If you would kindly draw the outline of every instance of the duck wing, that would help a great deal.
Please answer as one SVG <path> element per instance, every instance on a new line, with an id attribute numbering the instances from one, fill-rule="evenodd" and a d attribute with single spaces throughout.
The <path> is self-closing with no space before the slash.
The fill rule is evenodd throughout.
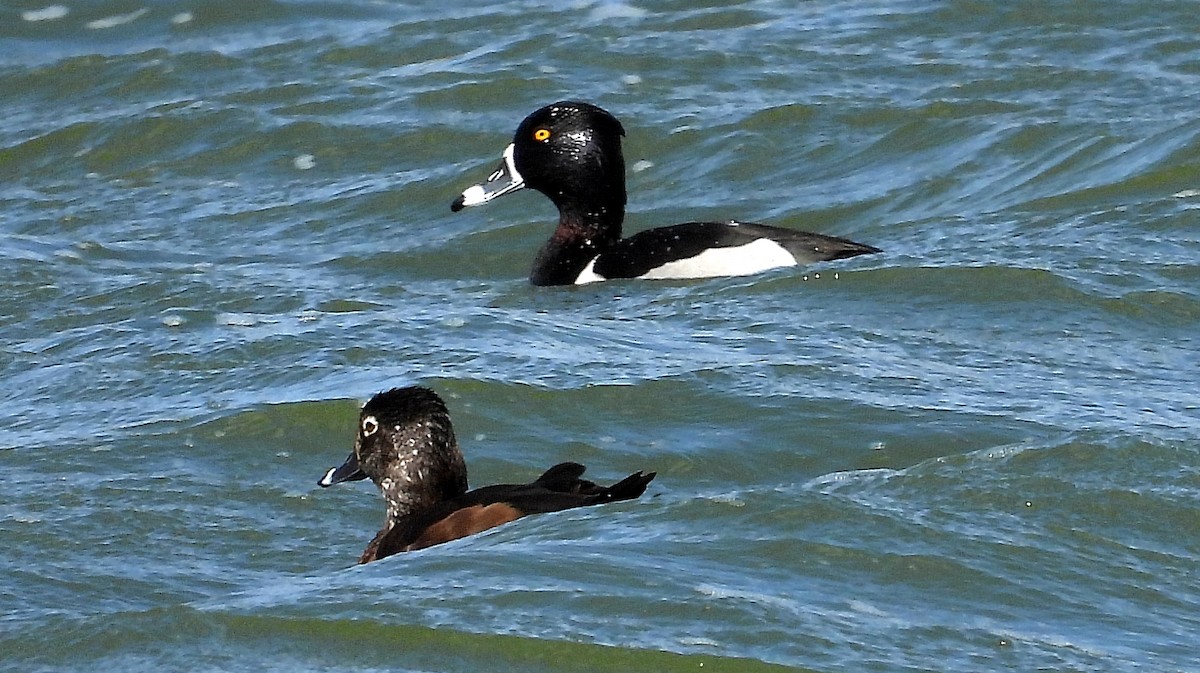
<path id="1" fill-rule="evenodd" d="M 479 488 L 425 510 L 401 518 L 391 528 L 380 531 L 363 553 L 359 563 L 365 563 L 400 552 L 420 549 L 474 534 L 530 514 L 544 513 L 639 498 L 657 473 L 636 472 L 607 488 L 580 478 L 586 468 L 578 463 L 561 463 L 551 468 L 530 484 L 500 484 Z"/>
<path id="2" fill-rule="evenodd" d="M 690 222 L 642 231 L 617 242 L 596 259 L 590 270 L 601 278 L 694 278 L 747 275 L 774 268 L 840 259 L 881 251 L 874 247 L 839 237 L 754 223 L 731 222 Z"/>

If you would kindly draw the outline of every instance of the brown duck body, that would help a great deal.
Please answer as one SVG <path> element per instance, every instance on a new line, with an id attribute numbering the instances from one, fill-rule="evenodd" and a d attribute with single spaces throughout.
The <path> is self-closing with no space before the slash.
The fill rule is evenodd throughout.
<path id="1" fill-rule="evenodd" d="M 421 549 L 478 533 L 530 514 L 551 512 L 639 497 L 655 475 L 638 472 L 607 488 L 580 478 L 586 467 L 575 463 L 562 463 L 553 467 L 532 483 L 520 485 L 505 484 L 482 487 L 418 512 L 398 518 L 379 532 L 363 553 L 360 564 L 400 552 Z"/>
<path id="2" fill-rule="evenodd" d="M 611 486 L 601 486 L 581 478 L 586 468 L 578 463 L 561 463 L 551 468 L 532 483 L 492 485 L 468 491 L 465 462 L 456 441 L 444 402 L 430 389 L 418 387 L 394 389 L 377 395 L 363 407 L 354 449 L 342 466 L 329 470 L 319 483 L 322 487 L 369 477 L 380 489 L 387 503 L 387 521 L 359 558 L 362 564 L 401 552 L 421 549 L 478 533 L 530 514 L 541 513 L 638 498 L 656 474 L 637 472 Z"/>

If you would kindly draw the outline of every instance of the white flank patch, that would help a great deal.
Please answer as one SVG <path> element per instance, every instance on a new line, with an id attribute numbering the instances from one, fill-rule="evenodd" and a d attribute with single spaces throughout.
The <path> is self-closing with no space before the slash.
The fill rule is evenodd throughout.
<path id="1" fill-rule="evenodd" d="M 696 256 L 671 262 L 651 270 L 641 277 L 648 279 L 674 279 L 750 275 L 771 269 L 796 265 L 796 260 L 786 249 L 772 240 L 763 238 L 741 246 L 708 249 Z M 591 270 L 590 264 L 585 273 Z"/>
<path id="2" fill-rule="evenodd" d="M 608 280 L 594 271 L 594 266 L 598 256 L 592 259 L 576 279 L 573 284 L 579 285 Z"/>

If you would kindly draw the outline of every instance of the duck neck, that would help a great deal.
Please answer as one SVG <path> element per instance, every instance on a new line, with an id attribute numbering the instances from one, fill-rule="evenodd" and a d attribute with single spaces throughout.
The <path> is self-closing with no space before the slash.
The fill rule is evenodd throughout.
<path id="1" fill-rule="evenodd" d="M 443 463 L 428 463 L 417 466 L 401 465 L 401 468 L 417 468 L 393 470 L 376 482 L 385 500 L 387 507 L 387 521 L 384 528 L 391 528 L 399 519 L 431 508 L 442 502 L 459 496 L 467 491 L 466 467 L 460 453 L 456 451 Z"/>
<path id="2" fill-rule="evenodd" d="M 439 499 L 431 489 L 408 486 L 398 486 L 385 479 L 379 485 L 387 506 L 387 521 L 384 528 L 391 528 L 397 520 L 433 506 Z"/>
<path id="3" fill-rule="evenodd" d="M 595 257 L 611 247 L 621 238 L 624 212 L 624 195 L 622 191 L 620 200 L 612 200 L 602 205 L 592 204 L 586 207 L 578 207 L 568 204 L 559 206 L 559 223 L 551 238 L 544 244 L 536 257 L 530 279 L 534 285 L 557 285 L 572 284 Z"/>

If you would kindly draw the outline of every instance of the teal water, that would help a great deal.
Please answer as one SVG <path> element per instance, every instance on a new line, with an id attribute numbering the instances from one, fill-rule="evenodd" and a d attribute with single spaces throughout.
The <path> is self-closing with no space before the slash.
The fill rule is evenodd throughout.
<path id="1" fill-rule="evenodd" d="M 425 2 L 117 2 L 0 4 L 0 542 L 0 669 L 18 671 L 486 671 L 762 671 L 1200 671 L 1200 374 L 1200 16 L 1191 2 L 608 3 L 499 2 L 456 9 Z M 600 103 L 625 123 L 632 230 L 692 219 L 740 218 L 840 235 L 884 248 L 885 254 L 749 278 L 532 289 L 524 278 L 555 214 L 532 192 L 452 215 L 449 202 L 492 169 L 520 118 L 538 106 L 570 96 Z M 475 484 L 531 478 L 555 461 L 578 460 L 604 481 L 642 468 L 660 473 L 643 500 L 524 519 L 476 537 L 362 567 L 352 565 L 384 515 L 369 484 L 321 490 L 315 481 L 350 450 L 359 404 L 377 390 L 413 382 L 436 387 L 448 400 Z"/>

